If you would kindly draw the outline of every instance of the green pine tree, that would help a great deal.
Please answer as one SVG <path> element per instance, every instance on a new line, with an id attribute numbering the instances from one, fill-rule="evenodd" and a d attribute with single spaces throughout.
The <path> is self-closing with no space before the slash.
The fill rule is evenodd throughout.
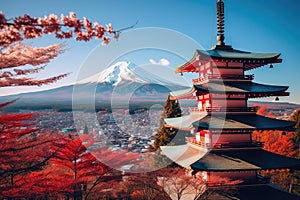
<path id="1" fill-rule="evenodd" d="M 180 117 L 182 114 L 180 106 L 178 100 L 171 100 L 169 96 L 164 107 L 164 109 L 161 115 L 160 121 L 159 124 L 159 128 L 154 138 L 154 149 L 156 150 L 160 150 L 160 146 L 172 145 L 181 144 L 184 142 L 184 136 L 176 138 L 177 139 L 173 141 L 173 140 L 175 136 L 178 131 L 178 129 L 166 127 L 165 126 L 164 118 L 169 118 Z"/>
<path id="2" fill-rule="evenodd" d="M 87 125 L 84 126 L 83 134 L 88 134 L 89 132 Z"/>

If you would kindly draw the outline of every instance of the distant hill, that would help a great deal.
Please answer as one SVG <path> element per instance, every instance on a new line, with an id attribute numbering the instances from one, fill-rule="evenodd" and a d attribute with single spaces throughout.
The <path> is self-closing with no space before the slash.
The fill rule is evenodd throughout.
<path id="1" fill-rule="evenodd" d="M 295 109 L 300 108 L 300 104 L 291 103 L 287 102 L 272 102 L 256 101 L 250 101 L 249 100 L 248 105 L 251 106 L 258 104 L 261 106 L 267 106 L 267 108 L 269 108 L 273 110 L 276 110 L 280 109 L 278 110 L 287 109 Z"/>
<path id="2" fill-rule="evenodd" d="M 297 109 L 300 108 L 300 104 L 296 104 L 287 102 L 272 102 L 254 101 L 249 101 L 248 104 L 250 106 L 257 105 L 261 106 L 259 107 L 265 106 L 267 107 L 267 111 L 272 111 L 272 112 L 276 117 L 280 117 L 287 118 Z"/>

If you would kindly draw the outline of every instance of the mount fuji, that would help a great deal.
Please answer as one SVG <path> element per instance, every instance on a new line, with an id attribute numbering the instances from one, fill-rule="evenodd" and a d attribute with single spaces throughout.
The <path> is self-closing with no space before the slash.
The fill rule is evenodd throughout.
<path id="1" fill-rule="evenodd" d="M 141 79 L 140 80 L 134 72 L 137 66 L 135 64 L 128 62 L 117 62 L 117 63 L 102 71 L 99 75 L 97 73 L 98 79 L 97 83 L 107 83 L 112 85 L 113 86 L 118 86 L 116 85 L 121 84 L 125 81 L 143 83 L 147 83 Z"/>
<path id="2" fill-rule="evenodd" d="M 15 95 L 3 96 L 0 97 L 0 102 L 9 101 L 13 99 L 20 98 L 16 102 L 7 107 L 10 109 L 15 108 L 21 109 L 42 108 L 65 108 L 70 109 L 75 96 L 80 103 L 84 104 L 92 98 L 96 105 L 106 104 L 111 103 L 112 99 L 115 101 L 148 102 L 165 102 L 170 91 L 185 89 L 189 87 L 182 78 L 174 74 L 173 70 L 160 65 L 152 65 L 138 66 L 133 63 L 124 61 L 121 61 L 114 64 L 97 74 L 79 81 L 71 85 L 61 87 L 37 92 L 23 93 Z"/>

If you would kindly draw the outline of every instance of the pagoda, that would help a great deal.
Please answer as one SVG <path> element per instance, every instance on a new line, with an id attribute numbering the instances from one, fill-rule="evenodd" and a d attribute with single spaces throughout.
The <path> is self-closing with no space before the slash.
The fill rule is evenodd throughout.
<path id="1" fill-rule="evenodd" d="M 238 199 L 298 199 L 297 196 L 272 186 L 267 179 L 260 174 L 261 170 L 293 169 L 300 166 L 300 160 L 279 155 L 262 149 L 263 144 L 252 139 L 252 131 L 257 130 L 271 130 L 292 131 L 295 124 L 294 122 L 256 115 L 257 107 L 249 107 L 247 103 L 249 98 L 288 96 L 288 86 L 267 85 L 254 82 L 254 75 L 244 74 L 249 70 L 268 65 L 273 69 L 273 64 L 281 63 L 280 53 L 255 53 L 238 50 L 224 43 L 224 4 L 221 0 L 217 1 L 217 37 L 218 43 L 210 50 L 197 50 L 191 60 L 176 69 L 176 73 L 194 72 L 199 74 L 199 78 L 194 79 L 192 89 L 171 92 L 170 98 L 174 100 L 183 99 L 195 99 L 198 107 L 190 108 L 190 114 L 182 117 L 165 119 L 166 126 L 182 130 L 191 130 L 193 137 L 186 137 L 186 145 L 166 146 L 160 146 L 163 153 L 179 165 L 193 171 L 193 175 L 199 172 L 212 185 L 218 185 L 212 177 L 223 177 L 233 180 L 243 180 L 238 186 Z"/>

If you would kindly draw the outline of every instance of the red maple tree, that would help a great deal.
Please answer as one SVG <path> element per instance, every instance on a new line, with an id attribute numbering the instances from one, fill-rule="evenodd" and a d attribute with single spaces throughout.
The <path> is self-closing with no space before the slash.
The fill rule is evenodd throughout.
<path id="1" fill-rule="evenodd" d="M 41 171 L 29 174 L 32 180 L 31 187 L 26 186 L 23 190 L 23 195 L 37 195 L 45 197 L 45 195 L 51 196 L 56 198 L 60 197 L 78 199 L 98 198 L 102 194 L 101 190 L 109 189 L 111 186 L 111 181 L 114 181 L 122 179 L 122 173 L 102 163 L 110 163 L 114 161 L 113 165 L 125 165 L 138 158 L 139 155 L 135 154 L 125 155 L 129 152 L 112 152 L 108 149 L 101 147 L 93 146 L 98 149 L 95 154 L 91 152 L 90 148 L 96 140 L 92 134 L 84 135 L 79 137 L 75 135 L 66 136 L 57 141 L 56 146 L 60 148 L 51 159 L 50 157 L 49 164 Z M 100 155 L 103 162 L 101 162 L 96 158 Z M 33 186 L 36 190 L 30 190 Z M 24 191 L 28 191 L 25 194 Z"/>
<path id="2" fill-rule="evenodd" d="M 38 133 L 39 128 L 32 122 L 35 116 L 33 113 L 19 114 L 1 112 L 0 119 L 0 198 L 26 198 L 46 198 L 51 195 L 58 199 L 61 196 L 77 199 L 82 197 L 87 198 L 95 188 L 105 181 L 112 179 L 116 177 L 115 171 L 111 168 L 98 161 L 91 153 L 87 151 L 87 146 L 91 145 L 92 141 L 83 143 L 79 138 L 64 138 L 52 133 Z M 33 47 L 25 44 L 22 40 L 35 38 L 47 34 L 54 34 L 57 39 L 67 39 L 72 38 L 75 34 L 75 39 L 81 41 L 88 41 L 93 38 L 101 39 L 104 45 L 110 41 L 109 35 L 113 34 L 115 38 L 118 38 L 120 31 L 114 31 L 110 23 L 105 28 L 101 25 L 97 23 L 92 23 L 87 19 L 80 20 L 76 18 L 76 14 L 71 12 L 69 16 L 62 15 L 60 21 L 57 16 L 52 14 L 43 18 L 35 18 L 28 15 L 20 16 L 10 20 L 6 18 L 2 12 L 0 15 L 0 87 L 17 86 L 39 86 L 54 82 L 68 75 L 64 74 L 43 79 L 39 79 L 31 78 L 30 75 L 38 73 L 44 69 L 45 65 L 64 51 L 62 45 L 57 44 L 46 47 Z M 97 151 L 109 161 L 116 160 L 121 165 L 128 162 L 128 157 L 125 157 L 123 152 L 114 154 L 104 149 Z M 0 104 L 0 108 L 15 102 L 13 101 Z M 27 65 L 35 66 L 30 68 L 22 68 Z M 137 156 L 132 156 L 133 160 Z"/>
<path id="3" fill-rule="evenodd" d="M 28 113 L 8 114 L 3 112 L 0 116 L 0 198 L 18 197 L 21 188 L 24 181 L 26 182 L 30 181 L 25 177 L 33 171 L 41 170 L 48 163 L 49 159 L 53 156 L 54 150 L 52 146 L 53 141 L 57 138 L 55 133 L 46 132 L 41 134 L 37 132 L 39 129 L 32 121 L 36 114 Z M 0 108 L 14 102 L 12 101 L 0 105 Z"/>
<path id="4" fill-rule="evenodd" d="M 253 131 L 252 136 L 253 140 L 261 142 L 265 143 L 264 144 L 264 149 L 265 149 L 271 152 L 286 156 L 293 157 L 297 154 L 292 138 L 293 136 L 293 132 L 289 132 L 276 130 L 267 130 L 263 131 Z M 262 107 L 258 109 L 257 114 L 273 118 L 275 116 L 274 115 L 271 111 L 267 113 L 267 106 L 262 106 Z"/>
<path id="5" fill-rule="evenodd" d="M 294 134 L 293 132 L 289 132 L 276 130 L 267 130 L 263 131 L 254 131 L 252 135 L 253 140 L 261 142 L 264 144 L 263 148 L 268 151 L 278 154 L 290 157 L 295 157 L 298 151 L 295 144 L 293 140 Z M 288 190 L 290 189 L 293 177 L 292 173 L 287 169 L 283 169 L 281 170 L 268 170 L 262 171 L 263 175 L 270 178 L 271 182 L 279 186 L 284 189 Z M 257 114 L 270 117 L 274 117 L 272 112 L 267 113 L 267 106 L 263 106 L 258 110 Z"/>

